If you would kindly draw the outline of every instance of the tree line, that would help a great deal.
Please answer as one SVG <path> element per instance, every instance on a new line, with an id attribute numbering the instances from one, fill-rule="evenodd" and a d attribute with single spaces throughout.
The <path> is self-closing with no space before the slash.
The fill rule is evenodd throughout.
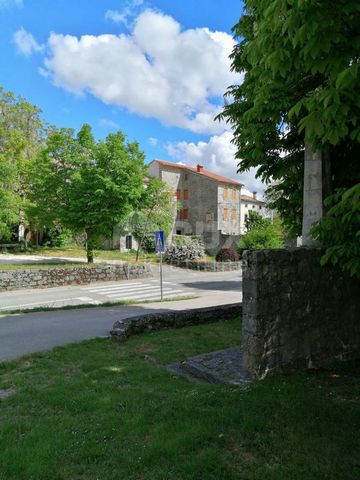
<path id="1" fill-rule="evenodd" d="M 8 239 L 24 230 L 40 230 L 57 226 L 68 229 L 71 233 L 84 235 L 88 262 L 93 262 L 93 251 L 102 238 L 111 236 L 114 226 L 120 225 L 133 229 L 139 241 L 139 247 L 152 228 L 170 230 L 174 205 L 172 192 L 158 179 L 146 179 L 147 169 L 144 155 L 137 142 L 129 142 L 121 131 L 109 134 L 105 140 L 95 140 L 90 125 L 84 124 L 77 134 L 73 129 L 48 126 L 42 122 L 39 109 L 23 99 L 0 89 L 0 238 Z"/>

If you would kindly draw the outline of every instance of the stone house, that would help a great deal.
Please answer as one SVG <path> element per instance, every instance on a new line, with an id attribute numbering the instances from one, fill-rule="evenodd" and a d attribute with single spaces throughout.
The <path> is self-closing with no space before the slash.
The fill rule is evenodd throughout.
<path id="1" fill-rule="evenodd" d="M 149 165 L 149 175 L 160 179 L 173 189 L 175 198 L 179 207 L 176 213 L 172 234 L 191 235 L 200 235 L 204 238 L 205 247 L 210 253 L 214 253 L 223 246 L 233 246 L 238 242 L 241 232 L 241 192 L 242 184 L 231 179 L 216 174 L 207 170 L 201 165 L 194 167 L 182 164 L 159 160 L 153 160 Z"/>

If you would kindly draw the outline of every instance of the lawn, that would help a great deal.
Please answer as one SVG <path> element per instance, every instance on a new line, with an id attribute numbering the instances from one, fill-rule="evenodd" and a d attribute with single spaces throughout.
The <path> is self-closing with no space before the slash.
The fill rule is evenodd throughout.
<path id="1" fill-rule="evenodd" d="M 240 320 L 236 320 L 151 333 L 131 338 L 128 342 L 119 344 L 107 339 L 99 339 L 56 349 L 47 353 L 27 357 L 0 367 L 0 388 L 13 388 L 16 394 L 0 402 L 0 480 L 120 480 L 230 480 L 234 479 L 269 480 L 354 480 L 360 477 L 360 388 L 359 371 L 354 366 L 335 371 L 270 378 L 253 385 L 245 391 L 235 387 L 204 384 L 193 384 L 168 372 L 164 365 L 191 355 L 238 344 L 240 334 Z"/>
<path id="2" fill-rule="evenodd" d="M 63 248 L 34 247 L 25 252 L 15 252 L 21 255 L 25 254 L 34 255 L 38 255 L 48 257 L 57 257 L 80 258 L 84 258 L 84 262 L 86 259 L 86 253 L 84 249 L 79 247 Z M 136 251 L 122 252 L 118 250 L 94 250 L 94 259 L 113 260 L 120 260 L 124 261 L 135 262 L 136 256 Z M 159 262 L 159 256 L 154 253 L 141 252 L 138 261 L 141 262 L 152 262 L 156 263 Z"/>

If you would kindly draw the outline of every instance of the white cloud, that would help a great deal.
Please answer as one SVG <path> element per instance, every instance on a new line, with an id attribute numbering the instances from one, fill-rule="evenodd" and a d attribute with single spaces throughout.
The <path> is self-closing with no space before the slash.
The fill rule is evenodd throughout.
<path id="1" fill-rule="evenodd" d="M 110 20 L 115 23 L 122 24 L 129 28 L 132 26 L 132 22 L 136 14 L 138 14 L 140 9 L 143 5 L 143 0 L 128 0 L 125 4 L 122 10 L 107 10 L 105 14 L 105 18 Z"/>
<path id="2" fill-rule="evenodd" d="M 23 4 L 23 0 L 0 0 L 0 8 L 7 8 L 15 6 L 17 7 L 21 7 Z"/>
<path id="3" fill-rule="evenodd" d="M 31 33 L 27 32 L 23 27 L 16 31 L 13 36 L 13 40 L 17 47 L 18 52 L 26 56 L 30 56 L 32 54 L 36 52 L 40 52 L 44 50 L 44 45 L 39 44 Z"/>
<path id="4" fill-rule="evenodd" d="M 256 168 L 251 168 L 248 172 L 237 173 L 237 160 L 235 159 L 236 147 L 231 143 L 232 133 L 226 131 L 220 135 L 216 135 L 211 137 L 208 142 L 201 141 L 197 143 L 184 141 L 175 143 L 168 144 L 167 149 L 169 155 L 175 159 L 182 161 L 189 165 L 194 166 L 201 163 L 206 169 L 235 180 L 244 184 L 244 188 L 249 191 L 258 191 L 261 195 L 266 187 L 259 179 L 255 178 L 256 172 Z"/>
<path id="5" fill-rule="evenodd" d="M 116 130 L 120 129 L 120 126 L 115 122 L 111 120 L 105 119 L 101 119 L 99 122 L 100 126 L 107 128 L 108 128 Z"/>
<path id="6" fill-rule="evenodd" d="M 234 44 L 232 37 L 225 32 L 213 32 L 206 28 L 189 29 L 182 32 L 179 24 L 172 17 L 150 10 L 146 10 L 138 16 L 131 35 L 85 35 L 78 38 L 72 35 L 50 34 L 49 41 L 50 57 L 45 59 L 45 66 L 55 85 L 77 94 L 88 92 L 107 104 L 125 107 L 131 112 L 147 117 L 157 118 L 165 125 L 176 126 L 200 133 L 218 134 L 227 129 L 226 124 L 213 121 L 214 116 L 221 110 L 220 104 L 212 99 L 223 95 L 227 86 L 239 80 L 230 70 L 229 56 Z"/>
<path id="7" fill-rule="evenodd" d="M 159 140 L 157 138 L 153 137 L 149 137 L 148 141 L 151 146 L 155 147 L 159 144 Z"/>

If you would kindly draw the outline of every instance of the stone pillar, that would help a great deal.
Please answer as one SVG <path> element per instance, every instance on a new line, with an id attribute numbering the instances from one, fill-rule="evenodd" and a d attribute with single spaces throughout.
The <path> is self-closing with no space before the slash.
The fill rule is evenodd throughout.
<path id="1" fill-rule="evenodd" d="M 320 267 L 320 261 L 323 251 L 318 248 L 294 248 L 290 249 L 256 250 L 245 252 L 243 264 L 243 329 L 242 334 L 243 368 L 250 376 L 259 379 L 272 374 L 285 373 L 312 368 L 326 367 L 334 361 L 360 359 L 360 324 L 358 316 L 360 309 L 360 281 L 341 269 L 330 266 Z"/>
<path id="2" fill-rule="evenodd" d="M 310 236 L 310 230 L 313 224 L 319 221 L 323 215 L 323 191 L 322 168 L 322 154 L 318 151 L 313 151 L 309 144 L 305 143 L 305 149 L 304 172 L 303 201 L 303 214 L 302 237 L 302 245 L 305 246 L 314 247 L 319 246 L 319 243 Z"/>

